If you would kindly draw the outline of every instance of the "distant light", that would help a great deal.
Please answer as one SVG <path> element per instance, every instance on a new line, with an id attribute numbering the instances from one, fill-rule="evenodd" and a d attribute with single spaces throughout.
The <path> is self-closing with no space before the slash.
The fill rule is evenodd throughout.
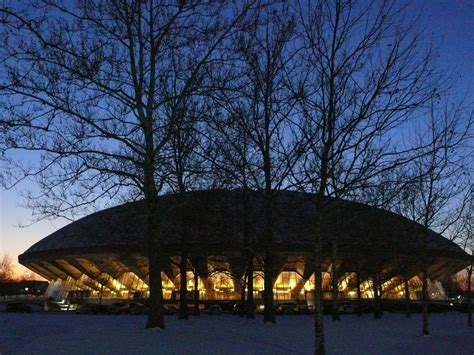
<path id="1" fill-rule="evenodd" d="M 28 291 L 30 289 L 27 287 L 25 287 L 25 291 Z"/>

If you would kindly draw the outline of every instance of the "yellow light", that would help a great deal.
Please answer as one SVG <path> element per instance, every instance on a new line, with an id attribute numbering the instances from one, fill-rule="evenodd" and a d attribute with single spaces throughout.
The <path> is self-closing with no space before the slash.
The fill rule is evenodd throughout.
<path id="1" fill-rule="evenodd" d="M 345 291 L 348 287 L 348 283 L 345 279 L 343 280 L 342 280 L 338 288 L 340 292 L 341 291 Z"/>
<path id="2" fill-rule="evenodd" d="M 209 277 L 211 278 L 209 278 L 213 285 L 214 290 L 218 292 L 234 292 L 234 283 L 232 278 L 225 272 L 216 272 Z"/>

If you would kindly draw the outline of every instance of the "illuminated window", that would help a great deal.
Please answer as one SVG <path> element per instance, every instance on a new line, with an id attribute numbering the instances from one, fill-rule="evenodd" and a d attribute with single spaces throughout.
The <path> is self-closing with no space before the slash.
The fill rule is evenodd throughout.
<path id="1" fill-rule="evenodd" d="M 371 279 L 370 279 L 362 282 L 360 286 L 362 298 L 374 298 L 373 283 Z"/>
<path id="2" fill-rule="evenodd" d="M 302 278 L 297 272 L 291 271 L 284 271 L 279 274 L 279 275 L 274 285 L 274 292 L 288 292 L 292 291 L 301 280 Z"/>
<path id="3" fill-rule="evenodd" d="M 297 272 L 293 271 L 284 271 L 279 274 L 277 279 L 273 287 L 274 296 L 276 300 L 287 300 L 292 298 L 293 296 L 291 292 L 295 289 L 298 284 L 302 279 L 302 278 Z"/>
<path id="4" fill-rule="evenodd" d="M 189 291 L 194 291 L 194 272 L 192 271 L 187 271 L 186 274 L 186 289 Z M 175 283 L 172 287 L 171 289 L 174 288 L 175 290 L 179 290 L 180 280 L 180 274 L 178 274 L 175 279 Z M 204 290 L 204 285 L 200 277 L 198 277 L 198 289 L 199 291 Z M 171 284 L 172 285 L 171 281 L 169 281 Z"/>
<path id="5" fill-rule="evenodd" d="M 257 293 L 264 290 L 264 277 L 263 272 L 254 272 L 253 275 L 254 283 L 253 287 L 254 289 L 254 293 Z"/>
<path id="6" fill-rule="evenodd" d="M 168 277 L 165 273 L 162 272 L 161 274 L 162 278 L 162 285 L 163 289 L 171 292 L 174 288 L 174 284 L 173 283 Z"/>
<path id="7" fill-rule="evenodd" d="M 315 290 L 315 279 L 314 272 L 310 277 L 305 283 L 301 291 L 302 295 L 305 292 L 310 292 Z M 327 290 L 328 289 L 331 282 L 331 277 L 329 273 L 323 271 L 322 276 L 322 282 L 323 290 Z"/>
<path id="8" fill-rule="evenodd" d="M 209 276 L 209 280 L 212 284 L 215 291 L 220 292 L 233 292 L 234 290 L 234 281 L 230 275 L 226 272 L 222 271 L 218 271 L 216 272 L 215 272 Z"/>

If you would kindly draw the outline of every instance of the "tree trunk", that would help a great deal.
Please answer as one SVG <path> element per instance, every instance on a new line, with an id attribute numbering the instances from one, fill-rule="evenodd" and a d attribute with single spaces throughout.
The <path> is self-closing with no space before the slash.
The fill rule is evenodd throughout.
<path id="1" fill-rule="evenodd" d="M 196 316 L 200 316 L 199 303 L 199 277 L 197 265 L 194 268 L 194 302 L 193 315 Z M 196 265 L 197 263 L 197 261 L 196 260 Z"/>
<path id="2" fill-rule="evenodd" d="M 269 322 L 274 323 L 276 322 L 275 315 L 274 305 L 273 290 L 273 269 L 272 271 L 273 263 L 273 255 L 272 251 L 268 248 L 266 248 L 265 256 L 264 279 L 264 323 Z"/>
<path id="3" fill-rule="evenodd" d="M 315 232 L 314 257 L 315 261 L 315 312 L 314 316 L 315 338 L 314 351 L 316 355 L 325 355 L 325 344 L 323 322 L 323 303 L 322 280 L 322 255 L 323 250 L 322 239 L 322 224 L 323 220 L 322 213 L 322 209 L 319 205 L 318 211 L 317 224 Z"/>
<path id="4" fill-rule="evenodd" d="M 429 304 L 428 285 L 428 278 L 426 265 L 423 272 L 422 285 L 422 335 L 429 335 L 428 309 Z"/>
<path id="5" fill-rule="evenodd" d="M 244 273 L 243 281 L 243 285 L 241 293 L 241 306 L 239 312 L 240 317 L 244 317 L 246 313 L 246 301 L 245 296 L 246 298 L 247 277 L 247 272 Z"/>
<path id="6" fill-rule="evenodd" d="M 162 274 L 161 276 L 162 264 L 162 249 L 160 244 L 158 206 L 157 197 L 158 193 L 155 180 L 156 166 L 156 161 L 154 141 L 153 116 L 149 115 L 143 120 L 144 126 L 145 146 L 146 150 L 144 168 L 144 182 L 143 186 L 146 206 L 146 221 L 148 249 L 149 271 L 149 294 L 150 310 L 147 321 L 146 328 L 159 328 L 164 329 L 163 295 Z"/>
<path id="7" fill-rule="evenodd" d="M 270 193 L 267 191 L 264 198 L 265 234 L 264 236 L 265 246 L 264 285 L 264 323 L 270 322 L 275 323 L 276 322 L 274 305 L 273 286 L 273 269 L 274 265 L 272 245 L 273 240 L 272 231 L 272 212 L 271 197 L 267 195 Z"/>
<path id="8" fill-rule="evenodd" d="M 247 318 L 251 319 L 255 318 L 254 311 L 254 294 L 253 296 L 254 288 L 254 283 L 253 274 L 254 270 L 253 263 L 253 255 L 250 255 L 248 259 L 247 266 L 247 293 L 246 312 Z"/>
<path id="9" fill-rule="evenodd" d="M 340 320 L 340 317 L 338 307 L 338 271 L 337 242 L 335 239 L 332 243 L 332 317 L 333 321 Z"/>
<path id="10" fill-rule="evenodd" d="M 411 318 L 411 304 L 409 290 L 408 275 L 409 274 L 405 273 L 404 278 L 405 297 L 406 311 L 406 316 L 407 318 Z"/>
<path id="11" fill-rule="evenodd" d="M 185 320 L 189 318 L 188 312 L 187 297 L 187 253 L 183 250 L 181 254 L 180 265 L 180 291 L 179 312 L 178 319 L 183 319 Z"/>
<path id="12" fill-rule="evenodd" d="M 373 277 L 373 282 L 374 302 L 374 319 L 380 319 L 381 317 L 381 313 L 379 287 L 379 281 L 378 274 L 377 271 Z"/>
<path id="13" fill-rule="evenodd" d="M 359 317 L 363 315 L 362 308 L 362 301 L 360 283 L 361 285 L 360 272 L 360 268 L 358 265 L 356 274 L 357 292 L 357 307 L 358 309 L 357 314 Z"/>
<path id="14" fill-rule="evenodd" d="M 252 248 L 250 244 L 250 234 L 249 209 L 250 211 L 249 202 L 249 191 L 247 187 L 247 183 L 245 181 L 242 195 L 243 211 L 244 218 L 243 225 L 244 226 L 243 231 L 243 257 L 247 259 L 245 260 L 246 266 L 244 279 L 245 279 L 247 283 L 247 297 L 245 301 L 245 286 L 243 289 L 244 295 L 242 299 L 242 308 L 248 318 L 254 318 L 254 303 L 253 288 L 254 284 L 253 279 L 253 271 L 254 273 L 253 261 L 254 257 Z"/>
<path id="15" fill-rule="evenodd" d="M 149 295 L 150 310 L 147 321 L 146 328 L 159 328 L 164 329 L 164 316 L 162 307 L 163 301 L 163 293 L 162 284 L 160 256 L 156 255 L 160 252 L 158 250 L 154 253 L 150 251 L 149 262 L 149 290 L 150 294 Z"/>
<path id="16" fill-rule="evenodd" d="M 378 291 L 379 289 L 378 296 L 379 304 L 380 316 L 383 316 L 383 300 L 382 302 L 383 291 L 382 286 L 383 286 L 381 273 L 378 273 Z"/>
<path id="17" fill-rule="evenodd" d="M 150 310 L 147 321 L 146 328 L 159 328 L 164 329 L 165 325 L 164 323 L 163 302 L 163 294 L 161 270 L 161 262 L 162 258 L 161 253 L 161 249 L 158 236 L 158 230 L 156 220 L 156 205 L 153 201 L 148 208 L 147 222 L 148 248 L 149 270 L 149 300 Z"/>
<path id="18" fill-rule="evenodd" d="M 471 292 L 472 286 L 472 278 L 473 270 L 473 266 L 472 263 L 468 270 L 468 279 L 467 298 L 467 302 L 468 322 L 468 326 L 472 328 L 472 290 Z"/>

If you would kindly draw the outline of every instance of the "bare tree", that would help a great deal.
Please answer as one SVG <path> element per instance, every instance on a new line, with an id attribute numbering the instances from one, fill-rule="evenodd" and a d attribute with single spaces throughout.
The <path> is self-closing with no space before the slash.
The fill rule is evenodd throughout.
<path id="1" fill-rule="evenodd" d="M 178 110 L 174 109 L 169 117 L 164 107 L 173 103 L 177 109 L 195 92 L 204 66 L 212 60 L 214 52 L 258 1 L 247 1 L 237 4 L 211 2 L 206 4 L 162 1 L 118 2 L 99 1 L 93 2 L 81 1 L 76 5 L 50 0 L 45 1 L 0 8 L 2 50 L 0 87 L 3 107 L 1 126 L 8 129 L 1 142 L 5 159 L 9 159 L 8 150 L 25 150 L 41 152 L 41 164 L 29 168 L 17 165 L 13 172 L 19 174 L 7 178 L 19 179 L 34 175 L 42 192 L 39 196 L 29 196 L 30 207 L 40 216 L 63 216 L 72 218 L 85 207 L 116 200 L 118 196 L 127 200 L 144 197 L 146 219 L 149 267 L 150 307 L 147 327 L 165 327 L 162 306 L 161 254 L 157 195 L 163 188 L 163 149 L 172 137 Z M 177 53 L 193 57 L 192 65 L 177 73 L 173 61 Z M 167 87 L 172 81 L 181 83 L 170 98 Z"/>
<path id="2" fill-rule="evenodd" d="M 316 192 L 315 236 L 314 240 L 316 304 L 315 321 L 315 353 L 322 355 L 325 351 L 322 312 L 321 269 L 323 241 L 322 229 L 329 196 L 343 197 L 369 179 L 384 171 L 409 160 L 409 151 L 394 144 L 389 133 L 407 122 L 434 94 L 435 89 L 442 91 L 444 87 L 433 65 L 433 52 L 430 46 L 422 46 L 422 38 L 416 27 L 417 19 L 409 17 L 406 5 L 391 1 L 376 1 L 356 2 L 343 0 L 331 2 L 323 1 L 299 1 L 294 5 L 299 21 L 297 26 L 304 49 L 301 53 L 304 61 L 298 93 L 308 145 L 307 156 L 295 174 L 295 179 L 302 189 Z"/>
<path id="3" fill-rule="evenodd" d="M 241 300 L 243 313 L 244 311 L 248 318 L 254 318 L 254 268 L 256 224 L 252 219 L 250 211 L 256 207 L 252 204 L 253 192 L 251 188 L 254 180 L 259 173 L 254 167 L 259 160 L 255 161 L 254 147 L 246 132 L 242 130 L 234 123 L 233 114 L 222 113 L 218 108 L 209 121 L 210 148 L 206 154 L 212 171 L 213 181 L 219 186 L 241 189 L 242 231 L 242 245 L 241 256 L 245 272 Z M 247 293 L 244 292 L 247 287 Z"/>
<path id="4" fill-rule="evenodd" d="M 233 167 L 242 170 L 236 174 L 241 180 L 236 183 L 245 189 L 250 186 L 262 195 L 262 219 L 259 244 L 264 254 L 264 301 L 265 305 L 264 322 L 275 322 L 273 291 L 274 268 L 273 235 L 272 229 L 274 192 L 284 186 L 286 179 L 301 152 L 300 142 L 295 139 L 295 127 L 291 121 L 295 102 L 293 95 L 288 88 L 290 79 L 296 70 L 294 38 L 295 23 L 286 3 L 274 5 L 254 14 L 254 22 L 234 37 L 228 56 L 233 59 L 222 70 L 233 74 L 233 81 L 213 95 L 216 104 L 227 118 L 231 128 L 237 135 L 225 133 L 226 138 L 239 139 L 240 147 L 233 147 L 240 150 L 237 164 Z M 246 160 L 249 153 L 253 154 L 251 162 Z M 250 252 L 248 259 L 248 267 L 252 264 Z M 247 268 L 249 278 L 251 269 Z M 227 141 L 226 145 L 233 145 Z"/>
<path id="5" fill-rule="evenodd" d="M 407 180 L 403 173 L 403 165 L 402 167 L 386 171 L 374 177 L 374 179 L 366 182 L 363 186 L 354 193 L 354 199 L 363 203 L 369 205 L 389 211 L 393 211 L 397 212 L 400 202 L 404 195 L 401 193 L 409 189 L 411 181 Z M 405 291 L 406 314 L 407 318 L 411 318 L 411 305 L 409 287 L 410 264 L 404 256 L 396 255 L 399 253 L 392 253 L 391 258 L 391 263 L 393 268 L 398 271 L 399 277 L 403 278 Z M 378 319 L 381 307 L 380 300 L 377 293 L 376 304 L 374 308 L 374 316 Z M 417 231 L 414 227 L 414 223 L 410 223 L 407 230 L 402 232 L 412 235 L 416 235 Z M 389 241 L 387 243 L 379 253 L 383 254 L 388 251 Z"/>
<path id="6" fill-rule="evenodd" d="M 451 234 L 458 244 L 471 256 L 468 264 L 461 274 L 454 276 L 453 277 L 448 284 L 456 290 L 456 294 L 464 293 L 466 297 L 467 309 L 467 325 L 472 328 L 472 290 L 473 286 L 472 281 L 473 276 L 474 252 L 473 222 L 474 214 L 474 185 L 470 181 L 469 195 L 465 210 L 455 225 Z"/>
<path id="7" fill-rule="evenodd" d="M 178 205 L 175 212 L 178 216 L 178 223 L 181 227 L 181 252 L 179 270 L 180 268 L 180 286 L 179 319 L 188 319 L 187 274 L 189 259 L 189 232 L 184 214 L 186 209 L 193 208 L 185 203 L 186 196 L 183 194 L 196 186 L 203 187 L 198 183 L 203 181 L 202 154 L 198 155 L 196 151 L 201 145 L 199 141 L 201 137 L 198 125 L 202 115 L 200 113 L 202 104 L 195 100 L 189 99 L 181 103 L 177 108 L 175 102 L 169 105 L 170 113 L 167 115 L 179 117 L 176 121 L 170 141 L 165 150 L 165 154 L 169 156 L 166 170 L 167 184 L 174 193 L 178 193 Z M 177 65 L 181 65 L 186 62 L 186 58 L 176 58 Z M 176 88 L 171 88 L 175 91 L 167 96 L 171 97 L 176 97 Z M 199 283 L 195 282 L 194 287 L 196 292 Z M 194 293 L 195 296 L 199 296 L 199 292 Z M 195 313 L 199 311 L 195 308 Z"/>
<path id="8" fill-rule="evenodd" d="M 13 269 L 10 257 L 6 254 L 4 254 L 0 260 L 0 282 L 4 282 L 9 281 L 12 279 Z"/>
<path id="9" fill-rule="evenodd" d="M 465 241 L 466 249 L 470 250 L 471 258 L 471 262 L 467 269 L 467 298 L 468 318 L 467 322 L 469 327 L 473 327 L 472 316 L 472 284 L 474 261 L 474 234 L 473 230 L 474 224 L 474 185 L 471 185 L 470 198 L 470 206 L 468 210 L 467 216 L 465 216 L 466 230 L 466 243 Z"/>
<path id="10" fill-rule="evenodd" d="M 423 318 L 422 335 L 429 335 L 428 312 L 429 298 L 428 289 L 429 269 L 432 259 L 430 252 L 430 229 L 442 234 L 448 234 L 452 228 L 461 217 L 467 206 L 469 183 L 469 172 L 466 157 L 466 140 L 469 136 L 472 125 L 472 113 L 466 112 L 462 104 L 454 104 L 447 99 L 442 102 L 433 100 L 429 112 L 424 120 L 420 120 L 416 127 L 414 138 L 418 146 L 426 147 L 426 153 L 418 157 L 408 166 L 407 179 L 412 182 L 407 186 L 402 195 L 399 212 L 412 220 L 422 225 L 424 229 L 422 234 L 421 247 L 422 255 L 421 260 L 423 270 L 421 276 L 423 284 L 422 288 Z"/>

